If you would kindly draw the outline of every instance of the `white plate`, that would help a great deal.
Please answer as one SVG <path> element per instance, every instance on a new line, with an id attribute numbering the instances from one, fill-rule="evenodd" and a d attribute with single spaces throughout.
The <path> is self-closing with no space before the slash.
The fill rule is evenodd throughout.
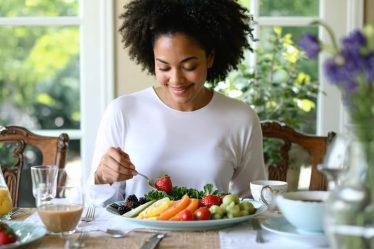
<path id="1" fill-rule="evenodd" d="M 126 222 L 130 222 L 136 225 L 140 225 L 142 227 L 165 230 L 198 230 L 217 229 L 230 226 L 236 224 L 246 221 L 266 211 L 266 206 L 259 202 L 251 201 L 256 209 L 257 209 L 255 214 L 240 217 L 224 219 L 215 220 L 195 221 L 166 221 L 143 219 L 131 218 L 127 218 L 120 215 L 112 208 L 111 208 L 109 204 L 106 208 L 107 211 L 113 214 L 122 218 Z"/>
<path id="2" fill-rule="evenodd" d="M 46 230 L 44 227 L 30 223 L 18 221 L 5 221 L 15 232 L 17 235 L 17 241 L 14 243 L 1 246 L 0 245 L 0 249 L 6 249 L 17 248 L 23 246 L 39 239 L 45 236 L 46 232 Z"/>
<path id="3" fill-rule="evenodd" d="M 324 233 L 318 233 L 301 231 L 297 229 L 286 220 L 283 216 L 278 216 L 280 217 L 273 217 L 263 221 L 261 225 L 265 229 L 271 232 L 281 235 L 291 237 L 294 239 L 299 239 L 303 241 L 307 241 L 306 240 L 318 243 L 320 245 L 326 245 L 327 243 Z"/>

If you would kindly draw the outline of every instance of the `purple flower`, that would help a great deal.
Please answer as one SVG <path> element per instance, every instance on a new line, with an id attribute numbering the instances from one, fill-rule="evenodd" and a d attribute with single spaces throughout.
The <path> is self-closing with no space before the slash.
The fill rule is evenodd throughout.
<path id="1" fill-rule="evenodd" d="M 367 39 L 364 34 L 360 31 L 358 30 L 354 30 L 349 36 L 342 39 L 342 44 L 346 49 L 351 50 L 359 50 L 359 49 L 367 44 Z"/>
<path id="2" fill-rule="evenodd" d="M 328 58 L 324 63 L 323 68 L 327 79 L 333 83 L 336 84 L 340 82 L 347 77 L 345 75 L 344 73 L 344 70 L 341 70 L 341 66 L 337 64 L 335 58 Z"/>
<path id="3" fill-rule="evenodd" d="M 362 71 L 357 71 L 355 72 L 348 69 L 350 65 L 350 63 L 346 63 L 344 62 L 344 58 L 340 56 L 328 59 L 324 62 L 323 68 L 327 79 L 332 83 L 336 85 L 345 90 L 345 92 L 350 93 L 356 91 L 357 87 L 356 79 L 357 75 Z"/>
<path id="4" fill-rule="evenodd" d="M 320 44 L 318 38 L 314 35 L 310 33 L 305 33 L 299 42 L 299 46 L 303 49 L 309 58 L 316 58 L 321 50 Z"/>
<path id="5" fill-rule="evenodd" d="M 366 72 L 367 78 L 373 85 L 374 83 L 374 52 L 373 52 L 367 56 L 366 61 Z"/>
<path id="6" fill-rule="evenodd" d="M 355 75 L 360 71 L 362 71 L 365 66 L 366 62 L 367 64 L 365 57 L 360 54 L 356 49 L 356 51 L 352 50 L 341 50 L 338 56 L 341 56 L 342 60 L 341 66 L 342 65 L 347 72 L 350 72 L 350 75 L 355 74 Z"/>

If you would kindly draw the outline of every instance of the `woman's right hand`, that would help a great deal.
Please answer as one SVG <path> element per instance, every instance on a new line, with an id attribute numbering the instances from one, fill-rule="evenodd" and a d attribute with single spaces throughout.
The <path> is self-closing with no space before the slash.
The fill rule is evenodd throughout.
<path id="1" fill-rule="evenodd" d="M 99 165 L 95 173 L 95 184 L 111 184 L 115 182 L 122 181 L 130 179 L 137 174 L 135 167 L 130 160 L 129 155 L 117 147 L 111 147 L 102 157 Z"/>

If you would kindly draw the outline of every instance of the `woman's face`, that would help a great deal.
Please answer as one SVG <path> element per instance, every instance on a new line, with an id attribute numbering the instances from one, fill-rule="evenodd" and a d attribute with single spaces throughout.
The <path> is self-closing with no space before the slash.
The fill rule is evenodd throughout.
<path id="1" fill-rule="evenodd" d="M 190 37 L 181 33 L 177 33 L 172 35 L 162 35 L 154 42 L 155 74 L 157 80 L 161 85 L 158 94 L 163 101 L 172 108 L 184 111 L 191 111 L 200 108 L 203 104 L 210 96 L 204 86 L 207 76 L 207 70 L 212 66 L 214 58 L 213 54 L 207 55 L 204 49 L 200 47 L 196 41 Z"/>

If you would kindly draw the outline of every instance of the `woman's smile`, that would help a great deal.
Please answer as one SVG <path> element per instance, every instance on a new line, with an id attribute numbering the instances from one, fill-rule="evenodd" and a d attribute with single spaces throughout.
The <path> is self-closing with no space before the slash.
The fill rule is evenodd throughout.
<path id="1" fill-rule="evenodd" d="M 162 101 L 171 108 L 183 111 L 192 111 L 201 108 L 209 103 L 212 95 L 204 86 L 207 76 L 207 70 L 212 66 L 214 59 L 213 54 L 207 54 L 205 50 L 191 37 L 181 33 L 161 35 L 154 43 L 155 71 L 156 79 L 161 85 L 161 87 L 156 88 L 156 92 Z"/>
<path id="2" fill-rule="evenodd" d="M 169 88 L 172 92 L 174 94 L 179 96 L 183 96 L 185 94 L 189 91 L 190 88 L 191 90 L 192 85 L 188 85 L 184 86 L 169 86 Z"/>

